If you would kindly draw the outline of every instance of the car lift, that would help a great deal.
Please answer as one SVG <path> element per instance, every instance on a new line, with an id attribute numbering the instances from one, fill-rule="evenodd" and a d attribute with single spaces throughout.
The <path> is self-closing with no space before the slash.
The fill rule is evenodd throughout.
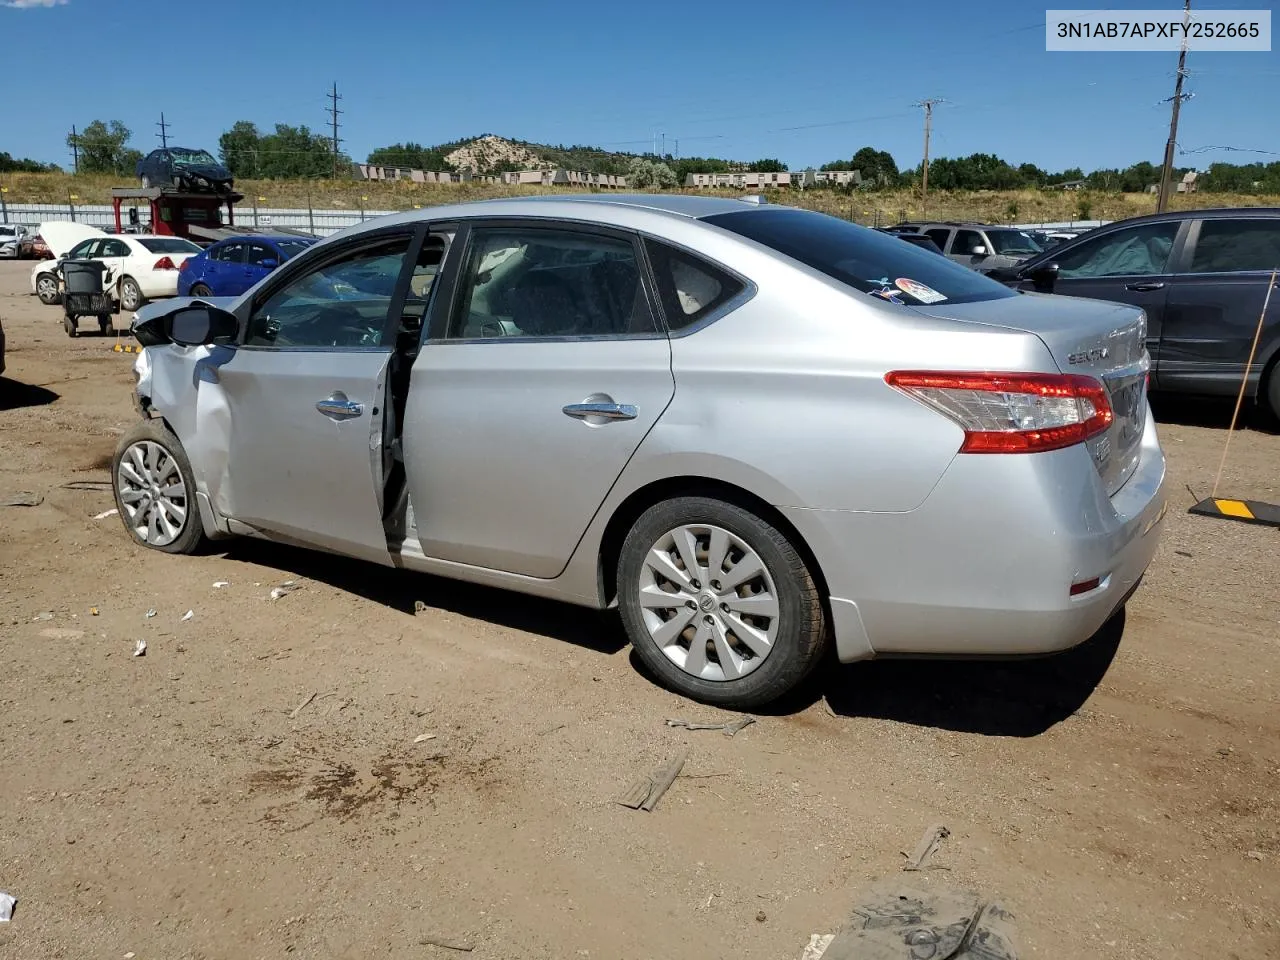
<path id="1" fill-rule="evenodd" d="M 236 226 L 234 218 L 234 204 L 244 198 L 240 193 L 217 194 L 182 191 L 169 187 L 135 188 L 136 187 L 112 188 L 112 199 L 116 232 L 123 232 L 126 219 L 129 226 L 136 229 L 141 223 L 138 209 L 144 202 L 150 209 L 150 231 L 156 235 L 181 237 L 203 246 L 234 236 L 261 234 L 286 234 L 310 237 L 314 235 L 305 231 L 278 227 L 266 230 L 250 227 Z M 127 218 L 121 215 L 126 201 L 133 201 L 128 207 Z M 222 208 L 225 203 L 225 222 Z"/>
<path id="2" fill-rule="evenodd" d="M 1218 498 L 1217 494 L 1231 439 L 1234 432 L 1246 389 L 1249 374 L 1255 357 L 1267 310 L 1280 268 L 1275 268 L 1272 272 L 1236 403 L 1224 445 L 1224 449 L 1210 497 L 1200 501 L 1191 507 L 1188 512 L 1192 514 L 1280 528 L 1280 505 L 1250 500 Z"/>

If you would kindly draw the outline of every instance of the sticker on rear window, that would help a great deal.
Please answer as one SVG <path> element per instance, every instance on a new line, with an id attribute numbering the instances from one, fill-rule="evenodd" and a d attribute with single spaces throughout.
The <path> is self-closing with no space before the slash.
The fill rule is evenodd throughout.
<path id="1" fill-rule="evenodd" d="M 943 301 L 947 299 L 945 295 L 928 286 L 908 278 L 897 278 L 893 284 L 900 290 L 925 304 L 931 304 Z"/>
<path id="2" fill-rule="evenodd" d="M 874 291 L 871 291 L 872 295 L 890 302 L 900 305 L 905 305 L 898 290 L 887 286 Z"/>

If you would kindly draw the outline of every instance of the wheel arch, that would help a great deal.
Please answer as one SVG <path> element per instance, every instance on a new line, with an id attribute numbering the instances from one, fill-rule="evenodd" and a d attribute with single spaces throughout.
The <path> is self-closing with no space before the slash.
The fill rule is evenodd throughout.
<path id="1" fill-rule="evenodd" d="M 822 569 L 812 548 L 794 525 L 775 507 L 759 495 L 743 487 L 727 481 L 694 475 L 686 475 L 659 479 L 637 488 L 616 507 L 601 536 L 597 560 L 598 589 L 602 606 L 612 606 L 617 600 L 617 567 L 624 540 L 637 519 L 648 509 L 660 502 L 682 496 L 703 496 L 720 500 L 750 511 L 773 526 L 787 537 L 804 561 L 818 587 L 824 606 L 828 604 L 830 594 Z"/>

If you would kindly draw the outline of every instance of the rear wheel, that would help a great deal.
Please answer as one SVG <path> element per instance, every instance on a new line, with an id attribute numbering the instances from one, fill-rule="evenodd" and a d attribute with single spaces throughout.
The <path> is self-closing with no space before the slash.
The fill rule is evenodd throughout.
<path id="1" fill-rule="evenodd" d="M 124 277 L 120 284 L 120 300 L 121 310 L 131 312 L 140 308 L 146 301 L 136 281 L 131 277 Z"/>
<path id="2" fill-rule="evenodd" d="M 77 320 L 69 316 L 64 317 L 64 330 L 69 337 L 75 338 L 78 334 L 78 327 Z"/>
<path id="3" fill-rule="evenodd" d="M 192 554 L 198 550 L 205 538 L 195 501 L 195 483 L 190 463 L 178 439 L 158 419 L 141 422 L 120 440 L 112 462 L 112 484 L 119 515 L 133 539 L 142 545 L 168 553 Z"/>
<path id="4" fill-rule="evenodd" d="M 1280 422 L 1280 360 L 1273 365 L 1259 395 L 1264 398 L 1265 402 L 1274 421 Z"/>
<path id="5" fill-rule="evenodd" d="M 52 272 L 44 272 L 39 275 L 36 282 L 36 290 L 38 298 L 46 305 L 55 305 L 59 303 L 61 298 L 57 278 Z"/>
<path id="6" fill-rule="evenodd" d="M 144 189 L 149 189 L 152 185 L 151 178 L 145 174 L 141 176 L 141 184 Z"/>
<path id="7" fill-rule="evenodd" d="M 630 640 L 641 659 L 670 688 L 692 699 L 741 710 L 762 706 L 794 689 L 818 664 L 827 645 L 828 630 L 820 594 L 809 568 L 788 538 L 766 520 L 736 505 L 705 497 L 680 497 L 652 506 L 635 523 L 623 544 L 618 567 L 619 609 Z"/>
<path id="8" fill-rule="evenodd" d="M 189 295 L 193 297 L 208 297 L 213 296 L 212 290 L 205 284 L 201 282 L 195 284 L 190 288 Z"/>
<path id="9" fill-rule="evenodd" d="M 112 331 L 113 325 L 110 315 L 99 315 L 98 320 L 100 329 L 100 333 L 104 336 L 109 335 Z"/>

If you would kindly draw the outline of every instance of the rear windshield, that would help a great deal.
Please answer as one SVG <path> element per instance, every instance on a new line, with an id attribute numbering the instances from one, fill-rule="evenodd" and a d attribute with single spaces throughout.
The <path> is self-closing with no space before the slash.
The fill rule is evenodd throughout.
<path id="1" fill-rule="evenodd" d="M 147 238 L 136 241 L 151 253 L 169 254 L 178 253 L 199 253 L 201 248 L 192 242 L 179 238 Z"/>
<path id="2" fill-rule="evenodd" d="M 760 243 L 813 268 L 853 288 L 888 301 L 908 305 L 977 302 L 1016 296 L 1013 290 L 959 264 L 894 237 L 831 216 L 792 208 L 782 208 L 760 209 L 709 216 L 705 221 Z"/>
<path id="3" fill-rule="evenodd" d="M 1008 229 L 987 229 L 987 235 L 993 247 L 993 253 L 1000 255 L 1031 255 L 1043 252 L 1044 247 L 1033 234 L 1023 231 Z"/>
<path id="4" fill-rule="evenodd" d="M 296 239 L 289 240 L 274 240 L 275 244 L 279 249 L 285 260 L 290 259 L 303 251 L 316 242 L 312 240 Z"/>

